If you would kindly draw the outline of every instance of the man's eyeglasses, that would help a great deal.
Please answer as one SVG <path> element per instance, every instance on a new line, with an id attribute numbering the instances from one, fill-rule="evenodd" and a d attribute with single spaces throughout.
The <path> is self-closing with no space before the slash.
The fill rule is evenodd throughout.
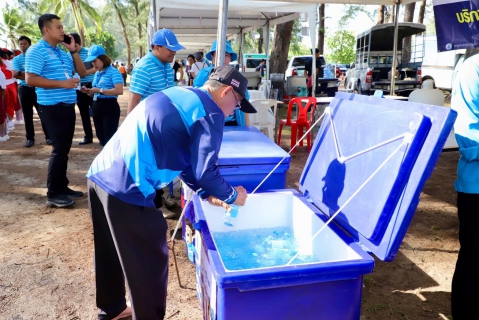
<path id="1" fill-rule="evenodd" d="M 241 100 L 238 100 L 237 96 L 236 95 L 234 90 L 230 91 L 232 92 L 234 96 L 237 103 L 236 107 L 235 105 L 235 110 L 237 110 L 241 109 Z"/>

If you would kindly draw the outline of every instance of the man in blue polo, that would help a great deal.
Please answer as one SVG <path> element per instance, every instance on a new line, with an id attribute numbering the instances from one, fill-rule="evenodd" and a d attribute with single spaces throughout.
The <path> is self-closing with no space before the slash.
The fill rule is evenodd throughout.
<path id="1" fill-rule="evenodd" d="M 154 204 L 155 191 L 168 185 L 179 174 L 183 181 L 203 199 L 231 211 L 231 204 L 244 205 L 247 198 L 246 190 L 242 186 L 233 187 L 221 176 L 217 164 L 223 133 L 224 119 L 237 109 L 249 113 L 257 112 L 246 98 L 247 79 L 232 67 L 218 67 L 212 71 L 212 75 L 202 88 L 173 87 L 154 94 L 141 102 L 126 118 L 119 129 L 95 159 L 88 172 L 88 198 L 94 233 L 96 288 L 96 302 L 100 311 L 98 319 L 119 319 L 133 314 L 133 318 L 138 320 L 161 319 L 165 317 L 168 267 L 167 223 Z M 128 285 L 133 309 L 126 306 L 125 283 Z"/>
<path id="2" fill-rule="evenodd" d="M 138 104 L 142 100 L 154 93 L 174 86 L 174 72 L 171 64 L 174 60 L 177 51 L 185 49 L 178 41 L 176 37 L 172 31 L 168 29 L 157 30 L 153 37 L 151 47 L 151 51 L 137 63 L 132 73 L 130 83 L 130 92 L 127 113 L 130 113 Z"/>
<path id="3" fill-rule="evenodd" d="M 77 89 L 77 104 L 80 114 L 82 122 L 84 133 L 84 139 L 78 144 L 81 145 L 89 144 L 93 142 L 93 135 L 91 122 L 90 115 L 90 107 L 93 103 L 93 98 Z M 77 33 L 71 33 L 75 41 L 76 45 L 75 45 L 79 55 L 85 66 L 87 75 L 80 79 L 81 87 L 92 88 L 92 83 L 96 70 L 91 63 L 84 63 L 88 56 L 88 48 L 83 47 L 81 41 L 81 36 Z"/>
<path id="4" fill-rule="evenodd" d="M 18 96 L 22 109 L 24 117 L 26 136 L 26 140 L 25 147 L 29 148 L 33 146 L 35 142 L 35 133 L 33 121 L 33 107 L 38 112 L 37 96 L 34 87 L 28 86 L 25 80 L 25 59 L 26 53 L 31 44 L 31 39 L 25 36 L 21 36 L 18 41 L 22 53 L 16 56 L 13 60 L 14 77 L 18 80 Z M 51 145 L 51 141 L 49 138 L 48 133 L 42 121 L 41 122 L 42 128 L 45 135 L 46 143 Z"/>
<path id="5" fill-rule="evenodd" d="M 46 127 L 53 144 L 48 166 L 47 187 L 47 205 L 58 207 L 65 207 L 74 204 L 73 199 L 83 196 L 82 192 L 68 188 L 67 167 L 69 154 L 75 129 L 75 111 L 74 107 L 77 100 L 76 90 L 81 78 L 87 74 L 83 63 L 76 50 L 74 38 L 70 35 L 65 35 L 60 18 L 52 14 L 44 14 L 38 18 L 38 25 L 42 34 L 42 39 L 27 50 L 26 56 L 25 77 L 27 85 L 35 87 L 36 91 L 40 117 Z M 65 52 L 58 47 L 60 43 L 70 52 Z M 75 71 L 80 77 L 74 77 Z"/>

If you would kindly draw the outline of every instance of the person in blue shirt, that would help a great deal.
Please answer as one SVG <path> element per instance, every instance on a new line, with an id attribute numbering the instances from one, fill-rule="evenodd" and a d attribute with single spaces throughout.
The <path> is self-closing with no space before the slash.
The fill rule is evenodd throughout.
<path id="1" fill-rule="evenodd" d="M 83 196 L 82 192 L 68 188 L 67 167 L 69 154 L 75 129 L 75 105 L 77 98 L 76 91 L 81 77 L 85 76 L 86 72 L 83 62 L 79 56 L 75 46 L 75 41 L 73 37 L 64 33 L 63 26 L 58 16 L 51 14 L 44 14 L 38 18 L 38 25 L 42 34 L 42 40 L 30 47 L 26 55 L 25 77 L 27 85 L 35 87 L 39 109 L 39 114 L 46 127 L 53 146 L 48 166 L 47 187 L 47 205 L 58 207 L 64 207 L 74 204 L 73 199 Z M 65 52 L 58 47 L 60 43 L 70 52 Z M 76 77 L 74 72 L 79 73 Z"/>
<path id="2" fill-rule="evenodd" d="M 18 95 L 24 117 L 24 122 L 26 134 L 26 140 L 25 147 L 29 148 L 33 146 L 35 142 L 35 133 L 33 121 L 33 107 L 38 112 L 37 96 L 34 87 L 28 86 L 25 80 L 25 59 L 26 53 L 31 44 L 31 39 L 25 36 L 21 36 L 18 40 L 19 46 L 22 53 L 16 56 L 13 60 L 14 77 L 18 80 Z M 40 120 L 47 144 L 52 144 L 43 121 Z"/>
<path id="3" fill-rule="evenodd" d="M 194 87 L 201 87 L 207 80 L 212 70 L 213 70 L 216 57 L 217 44 L 217 40 L 214 40 L 212 44 L 211 49 L 206 55 L 206 59 L 213 61 L 213 65 L 202 69 L 199 72 L 195 77 L 193 84 Z M 237 111 L 228 117 L 225 124 L 227 126 L 231 126 L 246 125 L 247 121 L 243 113 Z M 226 41 L 225 50 L 225 65 L 228 66 L 232 61 L 236 61 L 238 55 L 233 50 L 230 41 Z M 245 98 L 249 101 L 249 95 L 246 90 L 246 94 Z"/>
<path id="4" fill-rule="evenodd" d="M 77 104 L 81 118 L 84 132 L 84 139 L 78 143 L 80 145 L 89 144 L 93 142 L 93 135 L 90 117 L 90 108 L 93 102 L 91 97 L 79 90 L 77 92 Z M 83 47 L 81 41 L 81 36 L 77 33 L 72 33 L 72 35 L 75 40 L 76 45 L 76 49 L 81 59 L 84 63 L 86 70 L 86 76 L 80 79 L 80 83 L 81 87 L 92 88 L 92 83 L 96 70 L 90 63 L 86 63 L 86 59 L 88 55 L 88 48 Z"/>
<path id="5" fill-rule="evenodd" d="M 97 71 L 94 75 L 91 88 L 82 87 L 81 91 L 92 97 L 92 115 L 95 127 L 96 134 L 101 146 L 105 146 L 117 130 L 118 128 L 120 116 L 120 107 L 117 100 L 118 96 L 123 94 L 123 78 L 119 70 L 111 66 L 111 60 L 106 54 L 104 48 L 98 45 L 92 45 L 88 51 L 88 56 L 84 62 L 91 62 Z"/>
<path id="6" fill-rule="evenodd" d="M 479 228 L 479 116 L 479 48 L 466 49 L 465 59 L 458 72 L 453 86 L 451 108 L 458 113 L 454 126 L 454 130 L 459 149 L 460 156 L 457 171 L 457 178 L 454 183 L 454 188 L 458 192 L 457 201 L 459 224 L 459 235 L 460 249 L 452 281 L 451 302 L 453 320 L 472 319 L 479 319 L 479 266 L 479 238 L 476 233 Z"/>
<path id="7" fill-rule="evenodd" d="M 174 60 L 177 51 L 185 49 L 178 41 L 176 37 L 172 31 L 168 29 L 160 29 L 154 35 L 151 44 L 151 51 L 146 55 L 136 64 L 131 76 L 129 92 L 130 90 L 127 113 L 130 113 L 138 104 L 138 103 L 154 93 L 168 88 L 174 86 L 174 72 L 171 64 Z"/>
<path id="8" fill-rule="evenodd" d="M 173 87 L 154 94 L 141 102 L 126 118 L 116 133 L 94 160 L 88 172 L 88 196 L 94 235 L 97 306 L 100 310 L 99 318 L 104 319 L 120 318 L 133 313 L 133 319 L 163 319 L 165 315 L 168 267 L 167 222 L 154 203 L 155 191 L 164 187 L 179 175 L 183 181 L 203 199 L 231 211 L 231 203 L 244 205 L 247 197 L 244 187 L 232 187 L 221 175 L 217 164 L 222 138 L 225 118 L 237 109 L 249 113 L 257 111 L 244 97 L 248 80 L 232 67 L 219 67 L 213 70 L 209 80 L 200 88 Z M 125 277 L 131 295 L 132 309 L 126 306 L 125 293 Z"/>

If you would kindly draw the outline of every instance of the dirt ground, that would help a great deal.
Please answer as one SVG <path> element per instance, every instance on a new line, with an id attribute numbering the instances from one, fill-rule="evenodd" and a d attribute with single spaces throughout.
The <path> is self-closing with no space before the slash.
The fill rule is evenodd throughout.
<path id="1" fill-rule="evenodd" d="M 96 319 L 92 230 L 86 196 L 80 199 L 71 208 L 55 209 L 46 206 L 46 173 L 51 147 L 45 144 L 39 121 L 35 119 L 36 145 L 28 149 L 23 147 L 25 132 L 23 126 L 19 126 L 10 134 L 11 140 L 0 144 L 0 283 L 0 319 L 16 320 L 31 319 Z M 361 319 L 450 319 L 450 285 L 458 250 L 458 223 L 456 215 L 456 194 L 453 188 L 453 183 L 458 156 L 457 151 L 442 154 L 432 176 L 428 181 L 421 196 L 421 201 L 396 259 L 391 264 L 376 260 L 375 272 L 364 277 Z M 184 244 L 178 240 L 175 249 L 182 282 L 185 288 L 179 286 L 172 256 L 170 256 L 170 268 L 167 313 L 165 319 L 203 319 L 196 295 L 195 284 L 195 269 L 186 256 Z M 71 187 L 86 192 L 86 173 L 92 160 L 101 149 L 96 139 L 94 144 L 79 147 L 78 142 L 84 139 L 80 118 L 77 112 L 76 131 L 70 155 L 68 173 Z M 288 187 L 295 189 L 308 154 L 300 149 L 293 157 L 287 180 Z M 125 116 L 128 91 L 120 99 L 123 117 Z M 169 221 L 170 230 L 177 221 Z M 285 150 L 289 141 L 284 140 Z"/>

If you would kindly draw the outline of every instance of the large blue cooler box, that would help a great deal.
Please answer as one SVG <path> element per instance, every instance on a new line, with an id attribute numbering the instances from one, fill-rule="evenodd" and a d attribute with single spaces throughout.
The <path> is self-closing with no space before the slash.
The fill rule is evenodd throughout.
<path id="1" fill-rule="evenodd" d="M 292 190 L 267 191 L 249 196 L 246 205 L 241 208 L 238 219 L 232 228 L 222 224 L 224 209 L 212 206 L 195 196 L 187 211 L 194 211 L 197 288 L 197 293 L 205 319 L 237 320 L 292 319 L 339 319 L 344 320 L 360 318 L 363 275 L 373 271 L 374 260 L 370 253 L 385 261 L 392 261 L 397 253 L 419 201 L 420 192 L 433 169 L 457 115 L 447 108 L 398 101 L 389 106 L 386 99 L 372 98 L 364 99 L 351 95 L 338 94 L 327 111 L 300 180 L 301 194 Z M 287 251 L 280 240 L 274 234 L 282 233 L 295 240 L 295 252 Z M 291 261 L 291 256 L 297 253 L 299 257 Z M 326 225 L 333 216 L 335 221 Z"/>

